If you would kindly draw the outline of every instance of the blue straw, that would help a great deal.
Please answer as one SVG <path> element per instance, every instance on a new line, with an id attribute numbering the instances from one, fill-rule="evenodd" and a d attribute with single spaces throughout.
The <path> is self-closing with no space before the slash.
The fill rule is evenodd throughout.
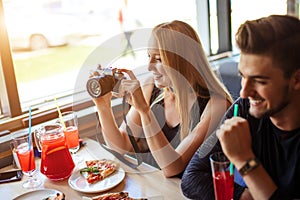
<path id="1" fill-rule="evenodd" d="M 234 111 L 233 115 L 234 117 L 238 116 L 238 104 L 234 104 Z M 230 175 L 232 176 L 234 172 L 234 166 L 230 161 Z"/>
<path id="2" fill-rule="evenodd" d="M 28 133 L 28 137 L 29 135 L 28 142 L 28 148 L 30 152 L 31 146 L 31 117 L 32 119 L 31 112 L 31 105 L 29 108 L 29 118 Z"/>
<path id="3" fill-rule="evenodd" d="M 31 153 L 34 153 L 32 152 L 31 151 L 31 117 L 32 119 L 31 112 L 31 105 L 29 108 L 29 123 L 28 127 L 29 125 L 28 130 L 28 150 L 30 155 L 29 158 L 28 167 L 30 170 L 31 162 Z"/>

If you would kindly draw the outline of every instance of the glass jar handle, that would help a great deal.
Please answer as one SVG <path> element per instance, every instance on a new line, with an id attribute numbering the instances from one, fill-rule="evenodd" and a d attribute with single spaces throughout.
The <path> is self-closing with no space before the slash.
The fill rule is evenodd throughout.
<path id="1" fill-rule="evenodd" d="M 36 130 L 33 132 L 33 133 L 36 146 L 39 152 L 43 151 L 42 150 L 42 148 L 41 145 L 42 147 L 41 140 L 41 132 L 40 128 Z"/>

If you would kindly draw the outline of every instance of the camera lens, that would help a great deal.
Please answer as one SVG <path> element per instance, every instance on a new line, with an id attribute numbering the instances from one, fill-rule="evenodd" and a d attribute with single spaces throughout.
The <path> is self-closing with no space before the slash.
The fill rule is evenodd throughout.
<path id="1" fill-rule="evenodd" d="M 92 97 L 96 97 L 95 98 L 100 96 L 101 94 L 101 86 L 98 80 L 96 79 L 91 79 L 87 82 L 87 86 L 88 92 Z"/>
<path id="2" fill-rule="evenodd" d="M 115 71 L 109 68 L 105 68 L 107 69 L 101 71 L 99 70 L 95 72 L 97 73 L 93 73 L 93 77 L 90 77 L 86 85 L 87 90 L 90 96 L 94 98 L 97 98 L 106 94 L 114 90 L 115 87 L 118 88 L 120 83 L 120 80 L 124 78 L 124 76 L 122 72 Z"/>

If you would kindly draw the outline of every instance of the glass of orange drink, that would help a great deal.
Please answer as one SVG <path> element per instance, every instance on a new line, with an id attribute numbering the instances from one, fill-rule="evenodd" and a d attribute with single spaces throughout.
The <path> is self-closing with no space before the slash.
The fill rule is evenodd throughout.
<path id="1" fill-rule="evenodd" d="M 70 152 L 73 156 L 74 162 L 77 163 L 83 160 L 84 159 L 76 154 L 78 151 L 80 147 L 79 139 L 78 122 L 77 113 L 74 111 L 69 111 L 67 112 L 63 112 L 62 115 L 62 120 L 64 124 L 63 123 L 64 132 L 66 143 Z"/>

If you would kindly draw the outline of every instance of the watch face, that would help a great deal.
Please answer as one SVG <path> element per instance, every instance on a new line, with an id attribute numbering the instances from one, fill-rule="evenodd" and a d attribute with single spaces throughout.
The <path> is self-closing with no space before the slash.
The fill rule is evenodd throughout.
<path id="1" fill-rule="evenodd" d="M 251 160 L 249 163 L 249 164 L 250 167 L 254 167 L 256 165 L 256 161 L 255 160 Z"/>
<path id="2" fill-rule="evenodd" d="M 88 88 L 87 86 L 88 92 L 89 92 L 91 96 L 95 97 L 99 97 L 101 93 L 101 86 L 98 81 L 99 80 L 93 79 L 91 79 L 88 83 Z"/>
<path id="3" fill-rule="evenodd" d="M 260 163 L 258 159 L 257 158 L 253 158 L 249 160 L 248 160 L 240 170 L 239 168 L 239 172 L 242 176 L 246 174 L 254 169 L 258 166 L 259 166 Z"/>

